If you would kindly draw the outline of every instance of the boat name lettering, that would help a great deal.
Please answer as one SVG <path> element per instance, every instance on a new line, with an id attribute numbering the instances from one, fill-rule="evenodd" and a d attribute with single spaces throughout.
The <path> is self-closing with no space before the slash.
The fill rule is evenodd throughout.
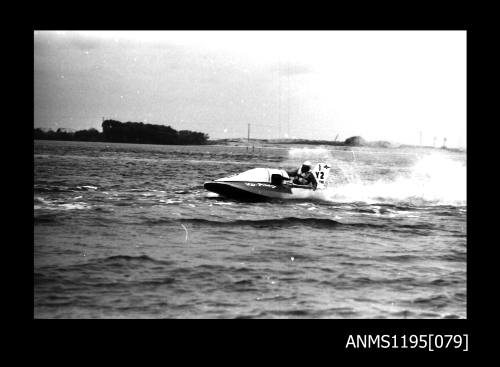
<path id="1" fill-rule="evenodd" d="M 263 183 L 253 183 L 245 182 L 245 185 L 253 187 L 257 186 L 262 187 L 276 188 L 276 186 L 274 185 Z"/>
<path id="2" fill-rule="evenodd" d="M 259 183 L 256 185 L 266 187 L 275 188 L 275 186 L 270 184 L 263 183 Z"/>

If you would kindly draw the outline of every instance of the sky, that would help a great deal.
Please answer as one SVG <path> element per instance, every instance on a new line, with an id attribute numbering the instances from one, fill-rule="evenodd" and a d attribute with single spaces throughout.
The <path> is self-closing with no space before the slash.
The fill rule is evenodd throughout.
<path id="1" fill-rule="evenodd" d="M 441 145 L 446 137 L 448 147 L 466 147 L 466 31 L 134 31 L 34 31 L 34 126 L 44 128 L 101 129 L 102 118 L 169 125 L 178 130 L 192 130 L 207 133 L 211 139 L 230 138 L 246 138 L 250 123 L 250 137 L 264 139 L 291 138 L 343 140 L 356 134 L 370 141 L 381 140 L 407 144 Z"/>

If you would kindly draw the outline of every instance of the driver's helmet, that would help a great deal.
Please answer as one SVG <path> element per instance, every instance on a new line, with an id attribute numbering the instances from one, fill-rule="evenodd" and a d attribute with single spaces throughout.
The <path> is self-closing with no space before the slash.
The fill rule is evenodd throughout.
<path id="1" fill-rule="evenodd" d="M 311 163 L 310 161 L 306 161 L 302 164 L 301 171 L 302 172 L 308 172 L 311 168 Z"/>

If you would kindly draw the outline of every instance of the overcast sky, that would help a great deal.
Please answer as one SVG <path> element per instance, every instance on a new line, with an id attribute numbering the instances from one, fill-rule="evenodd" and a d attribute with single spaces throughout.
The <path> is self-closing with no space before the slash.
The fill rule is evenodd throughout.
<path id="1" fill-rule="evenodd" d="M 85 129 L 92 127 L 100 129 L 102 118 L 170 125 L 177 130 L 186 129 L 205 132 L 212 138 L 247 137 L 247 124 L 251 123 L 251 136 L 257 138 L 291 137 L 313 139 L 343 140 L 354 135 L 360 135 L 368 140 L 387 140 L 401 143 L 418 144 L 421 130 L 423 143 L 441 145 L 445 136 L 449 147 L 466 147 L 466 31 L 389 32 L 385 31 L 216 31 L 112 32 L 34 31 L 34 127 Z"/>

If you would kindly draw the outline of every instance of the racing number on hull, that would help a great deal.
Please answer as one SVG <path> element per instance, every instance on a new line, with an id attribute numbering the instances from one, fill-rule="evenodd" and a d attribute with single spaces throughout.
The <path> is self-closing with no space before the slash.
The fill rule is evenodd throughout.
<path id="1" fill-rule="evenodd" d="M 318 163 L 315 167 L 313 171 L 314 174 L 319 187 L 320 188 L 324 188 L 326 187 L 326 183 L 325 181 L 327 180 L 330 166 L 326 164 L 320 163 Z"/>
<path id="2" fill-rule="evenodd" d="M 317 178 L 321 180 L 325 179 L 324 178 L 324 173 L 325 172 L 321 171 L 322 167 L 320 163 L 318 166 L 318 171 L 315 172 Z M 321 174 L 321 178 L 320 176 Z"/>

